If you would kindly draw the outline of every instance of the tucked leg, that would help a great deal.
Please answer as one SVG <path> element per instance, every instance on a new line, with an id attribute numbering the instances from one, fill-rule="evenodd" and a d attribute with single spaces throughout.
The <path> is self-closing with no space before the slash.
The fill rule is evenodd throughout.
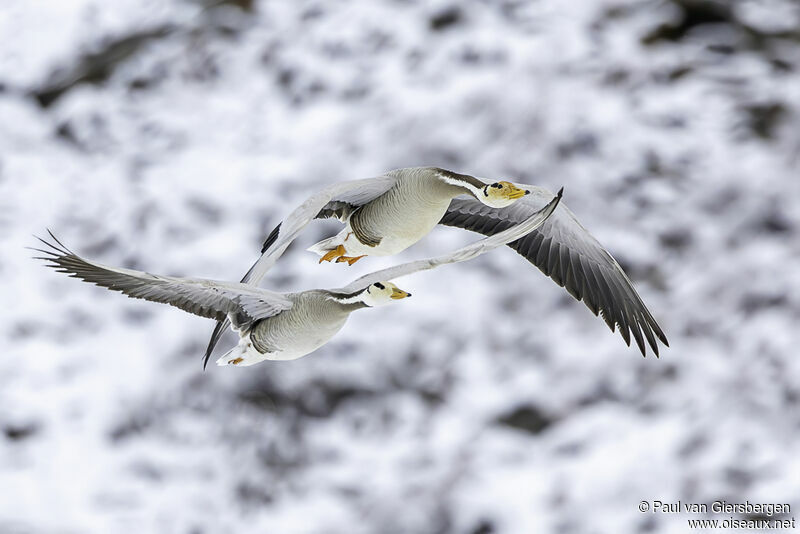
<path id="1" fill-rule="evenodd" d="M 367 255 L 362 255 L 354 257 L 342 256 L 341 256 L 336 259 L 336 263 L 346 262 L 349 264 L 347 265 L 352 265 L 357 261 L 362 258 L 366 256 Z"/>
<path id="2" fill-rule="evenodd" d="M 330 261 L 336 258 L 338 258 L 347 253 L 343 245 L 338 245 L 336 248 L 329 251 L 324 255 L 320 258 L 319 263 L 326 261 Z"/>

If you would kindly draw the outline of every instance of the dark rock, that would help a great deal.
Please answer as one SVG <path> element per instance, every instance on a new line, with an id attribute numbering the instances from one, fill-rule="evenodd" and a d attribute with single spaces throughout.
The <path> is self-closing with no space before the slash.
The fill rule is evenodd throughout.
<path id="1" fill-rule="evenodd" d="M 153 317 L 153 313 L 147 309 L 130 308 L 126 308 L 123 312 L 123 316 L 125 321 L 131 324 L 138 325 L 144 324 L 149 321 Z"/>
<path id="2" fill-rule="evenodd" d="M 50 75 L 49 80 L 37 88 L 30 91 L 30 95 L 35 98 L 43 108 L 47 108 L 65 93 L 74 87 L 84 83 L 98 84 L 107 80 L 118 66 L 135 54 L 152 41 L 163 38 L 171 34 L 175 29 L 170 25 L 164 25 L 150 29 L 132 33 L 109 41 L 98 51 L 84 54 L 72 65 L 56 70 Z"/>
<path id="3" fill-rule="evenodd" d="M 109 432 L 109 437 L 113 443 L 120 443 L 131 437 L 135 436 L 144 432 L 147 428 L 151 426 L 152 422 L 149 417 L 136 415 L 133 415 L 113 427 Z"/>
<path id="4" fill-rule="evenodd" d="M 730 23 L 735 20 L 731 5 L 715 0 L 673 0 L 673 4 L 681 10 L 677 21 L 666 23 L 659 26 L 642 38 L 643 44 L 649 45 L 664 41 L 678 41 L 682 39 L 693 29 L 704 24 L 723 23 Z"/>
<path id="5" fill-rule="evenodd" d="M 670 229 L 659 235 L 659 239 L 662 246 L 678 251 L 683 251 L 691 245 L 693 241 L 692 233 L 686 229 L 676 228 L 674 229 Z"/>
<path id="6" fill-rule="evenodd" d="M 218 5 L 229 5 L 237 7 L 243 11 L 248 12 L 253 12 L 255 7 L 255 0 L 218 0 Z"/>
<path id="7" fill-rule="evenodd" d="M 748 292 L 742 298 L 740 304 L 740 309 L 747 315 L 751 315 L 760 311 L 771 308 L 778 308 L 785 307 L 788 302 L 786 295 L 782 294 L 768 294 Z"/>
<path id="8" fill-rule="evenodd" d="M 708 439 L 706 435 L 702 434 L 694 434 L 683 443 L 677 451 L 679 456 L 684 459 L 690 458 L 708 447 Z"/>
<path id="9" fill-rule="evenodd" d="M 668 77 L 669 81 L 674 82 L 684 78 L 688 75 L 693 72 L 694 69 L 692 67 L 684 65 L 673 69 L 668 73 Z"/>
<path id="10" fill-rule="evenodd" d="M 64 122 L 59 123 L 54 134 L 59 138 L 76 147 L 81 147 L 82 145 L 80 141 L 75 133 L 74 129 L 71 123 L 67 121 L 62 121 Z"/>
<path id="11" fill-rule="evenodd" d="M 256 0 L 192 0 L 196 3 L 202 5 L 204 9 L 213 10 L 229 6 L 240 9 L 242 11 L 248 13 L 254 12 L 256 3 Z"/>
<path id="12" fill-rule="evenodd" d="M 779 102 L 767 102 L 769 103 L 754 104 L 742 107 L 742 111 L 745 116 L 745 121 L 748 128 L 757 136 L 763 139 L 768 140 L 775 139 L 778 127 L 783 123 L 789 114 L 788 110 L 784 104 Z"/>
<path id="13" fill-rule="evenodd" d="M 759 226 L 759 229 L 767 233 L 776 234 L 789 234 L 793 232 L 794 226 L 784 213 L 779 211 L 770 211 L 762 220 Z"/>
<path id="14" fill-rule="evenodd" d="M 550 426 L 555 420 L 541 411 L 534 405 L 528 404 L 519 406 L 512 411 L 504 415 L 500 416 L 497 420 L 498 423 L 533 434 L 539 434 Z"/>
<path id="15" fill-rule="evenodd" d="M 8 423 L 3 426 L 3 432 L 8 441 L 23 441 L 35 435 L 39 430 L 39 424 L 33 422 L 18 424 Z"/>
<path id="16" fill-rule="evenodd" d="M 128 87 L 133 91 L 140 91 L 145 90 L 149 88 L 153 85 L 153 80 L 148 78 L 142 77 L 138 77 L 129 82 Z"/>
<path id="17" fill-rule="evenodd" d="M 733 55 L 737 50 L 733 45 L 727 44 L 721 44 L 718 43 L 714 44 L 710 44 L 707 49 L 711 52 L 724 55 Z"/>
<path id="18" fill-rule="evenodd" d="M 800 40 L 800 30 L 793 29 L 782 31 L 766 31 L 751 25 L 739 17 L 733 3 L 720 0 L 670 0 L 670 4 L 678 8 L 679 14 L 676 20 L 661 24 L 641 38 L 641 42 L 646 45 L 651 45 L 666 41 L 677 42 L 682 40 L 700 27 L 706 26 L 708 36 L 718 35 L 717 30 L 721 27 L 733 31 L 737 38 L 736 44 L 728 43 L 713 43 L 707 48 L 711 51 L 727 55 L 735 53 L 738 48 L 757 50 L 770 50 L 770 40 Z"/>
<path id="19" fill-rule="evenodd" d="M 658 529 L 658 523 L 655 517 L 651 515 L 647 515 L 640 521 L 638 525 L 637 532 L 644 533 L 656 532 Z"/>
<path id="20" fill-rule="evenodd" d="M 199 197 L 189 198 L 186 205 L 203 221 L 212 224 L 218 224 L 222 219 L 222 212 L 219 206 L 213 204 Z"/>
<path id="21" fill-rule="evenodd" d="M 462 11 L 456 6 L 449 6 L 430 17 L 429 24 L 430 28 L 435 31 L 440 31 L 458 24 L 462 21 Z"/>
<path id="22" fill-rule="evenodd" d="M 485 519 L 481 519 L 473 529 L 472 528 L 471 534 L 492 534 L 496 532 L 494 524 L 491 520 Z"/>
<path id="23" fill-rule="evenodd" d="M 559 144 L 557 148 L 558 155 L 563 159 L 568 159 L 572 157 L 581 155 L 588 156 L 596 153 L 598 145 L 597 137 L 592 132 L 576 132 L 572 138 Z"/>
<path id="24" fill-rule="evenodd" d="M 618 86 L 627 83 L 631 77 L 631 73 L 627 68 L 619 67 L 608 70 L 603 77 L 603 84 L 614 86 Z"/>
<path id="25" fill-rule="evenodd" d="M 750 472 L 742 468 L 736 467 L 731 467 L 724 470 L 724 475 L 727 481 L 734 487 L 744 489 L 750 487 L 755 479 L 755 476 Z"/>
<path id="26" fill-rule="evenodd" d="M 770 61 L 775 71 L 782 73 L 786 73 L 793 72 L 794 68 L 793 64 L 786 60 L 779 58 L 772 58 Z"/>
<path id="27" fill-rule="evenodd" d="M 274 499 L 272 493 L 265 488 L 249 482 L 240 482 L 236 488 L 236 501 L 262 506 L 271 504 Z"/>

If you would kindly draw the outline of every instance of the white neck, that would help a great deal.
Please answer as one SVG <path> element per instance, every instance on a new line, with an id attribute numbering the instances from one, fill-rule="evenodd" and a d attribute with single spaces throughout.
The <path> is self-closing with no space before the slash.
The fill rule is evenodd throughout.
<path id="1" fill-rule="evenodd" d="M 330 299 L 342 304 L 364 303 L 364 297 L 363 292 L 352 296 L 344 298 L 340 298 L 333 296 L 329 296 Z"/>
<path id="2" fill-rule="evenodd" d="M 446 183 L 460 188 L 465 189 L 475 196 L 476 198 L 481 199 L 484 194 L 483 188 L 478 187 L 467 181 L 454 178 L 441 173 L 436 173 L 436 176 L 441 180 Z"/>

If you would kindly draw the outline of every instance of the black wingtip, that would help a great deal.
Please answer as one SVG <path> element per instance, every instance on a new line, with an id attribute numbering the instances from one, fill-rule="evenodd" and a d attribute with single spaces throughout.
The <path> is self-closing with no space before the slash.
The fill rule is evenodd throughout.
<path id="1" fill-rule="evenodd" d="M 261 252 L 262 254 L 267 251 L 272 244 L 277 240 L 280 230 L 282 223 L 281 221 L 272 231 L 269 235 L 265 241 L 262 246 Z"/>
<path id="2" fill-rule="evenodd" d="M 214 350 L 214 349 L 220 338 L 226 325 L 226 321 L 219 321 L 215 326 L 208 344 L 203 360 L 203 370 L 205 371 L 209 360 Z"/>
<path id="3" fill-rule="evenodd" d="M 213 352 L 213 347 L 212 343 L 214 342 L 214 336 L 212 333 L 212 337 L 210 342 L 203 357 L 203 371 L 205 371 L 212 352 Z"/>
<path id="4" fill-rule="evenodd" d="M 62 244 L 52 233 L 48 228 L 47 232 L 55 243 L 48 241 L 43 238 L 33 234 L 33 237 L 43 244 L 46 248 L 45 250 L 32 247 L 26 247 L 26 248 L 44 253 L 55 257 L 68 255 L 73 253 Z"/>
<path id="5" fill-rule="evenodd" d="M 562 197 L 564 189 L 564 187 L 562 186 L 557 193 L 557 197 L 560 199 Z"/>

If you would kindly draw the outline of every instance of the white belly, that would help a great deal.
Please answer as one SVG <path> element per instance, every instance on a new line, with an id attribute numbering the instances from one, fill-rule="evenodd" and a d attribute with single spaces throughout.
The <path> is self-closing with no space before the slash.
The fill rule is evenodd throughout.
<path id="1" fill-rule="evenodd" d="M 381 237 L 380 243 L 374 247 L 361 243 L 353 233 L 349 222 L 339 236 L 349 256 L 369 255 L 374 256 L 387 256 L 396 254 L 411 246 L 427 235 L 438 223 L 444 215 L 449 205 L 449 200 L 444 200 L 440 203 L 428 205 L 425 209 L 416 210 L 412 214 L 401 216 L 388 217 L 380 222 L 374 232 Z"/>
<path id="2" fill-rule="evenodd" d="M 306 338 L 299 342 L 295 341 L 292 347 L 285 350 L 281 350 L 260 355 L 265 360 L 285 361 L 297 359 L 313 352 L 327 343 L 331 339 L 338 329 L 336 331 L 319 335 L 314 338 Z M 257 352 L 254 348 L 253 352 Z"/>
<path id="3" fill-rule="evenodd" d="M 313 352 L 327 343 L 344 325 L 344 321 L 327 325 L 327 328 L 315 328 L 304 331 L 290 337 L 285 343 L 286 349 L 281 349 L 261 354 L 254 346 L 249 333 L 240 337 L 239 344 L 216 361 L 217 365 L 251 366 L 266 360 L 279 361 L 287 361 L 297 359 Z"/>
<path id="4" fill-rule="evenodd" d="M 358 256 L 362 255 L 377 256 L 388 256 L 396 254 L 404 250 L 418 241 L 431 230 L 418 233 L 420 235 L 389 235 L 382 238 L 380 243 L 376 246 L 369 246 L 361 243 L 349 229 L 349 225 L 342 233 L 342 242 L 349 256 Z"/>

